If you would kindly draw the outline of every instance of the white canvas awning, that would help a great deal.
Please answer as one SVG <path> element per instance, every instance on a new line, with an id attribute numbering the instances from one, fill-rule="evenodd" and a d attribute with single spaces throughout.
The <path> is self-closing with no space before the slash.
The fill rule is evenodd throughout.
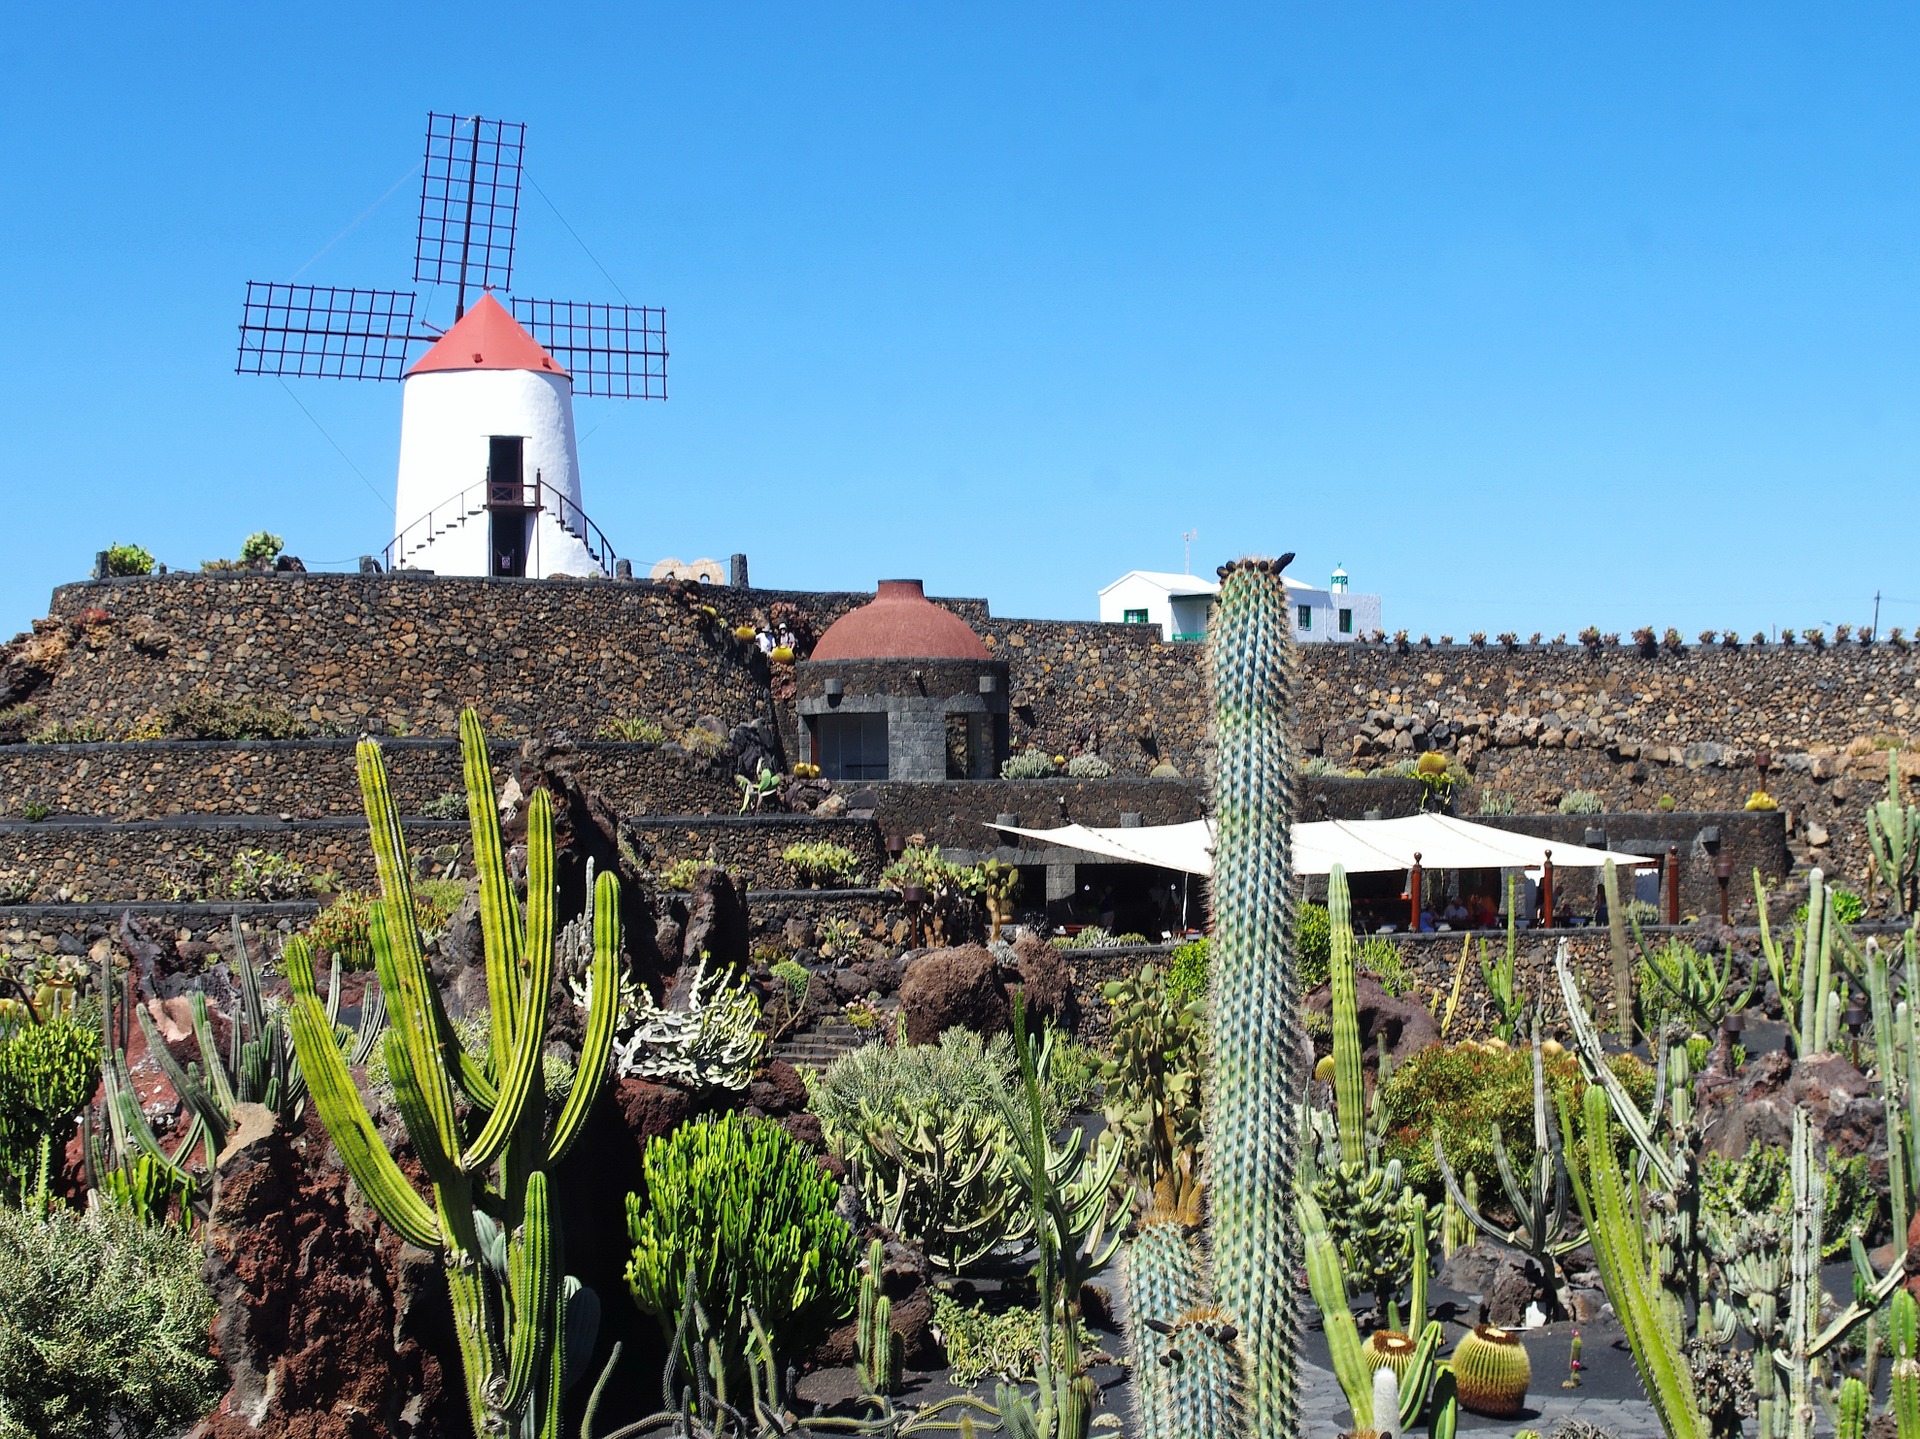
<path id="1" fill-rule="evenodd" d="M 1560 843 L 1442 815 L 1426 814 L 1372 821 L 1321 821 L 1298 824 L 1293 829 L 1293 863 L 1296 874 L 1325 875 L 1338 863 L 1348 873 L 1406 871 L 1417 861 L 1427 870 L 1484 868 L 1540 870 L 1549 854 L 1557 869 L 1600 868 L 1610 860 L 1622 867 L 1658 862 L 1643 857 Z M 1070 825 L 1045 831 L 1009 826 L 990 826 L 1047 845 L 1204 876 L 1212 873 L 1213 825 L 1208 819 L 1175 825 L 1111 828 Z"/>

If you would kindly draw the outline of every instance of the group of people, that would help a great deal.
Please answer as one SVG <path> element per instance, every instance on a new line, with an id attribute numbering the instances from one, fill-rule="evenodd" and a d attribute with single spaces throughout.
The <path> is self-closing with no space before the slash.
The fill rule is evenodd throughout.
<path id="1" fill-rule="evenodd" d="M 1499 928 L 1503 922 L 1497 902 L 1491 894 L 1477 891 L 1464 897 L 1453 896 L 1436 912 L 1431 906 L 1422 906 L 1418 931 L 1425 933 L 1435 932 L 1444 926 L 1450 930 Z M 1568 895 L 1560 894 L 1550 917 L 1544 912 L 1545 890 L 1540 886 L 1534 886 L 1532 924 L 1536 928 L 1567 928 L 1588 922 L 1574 912 Z M 1604 887 L 1596 887 L 1594 910 L 1590 924 L 1604 927 L 1610 921 Z"/>

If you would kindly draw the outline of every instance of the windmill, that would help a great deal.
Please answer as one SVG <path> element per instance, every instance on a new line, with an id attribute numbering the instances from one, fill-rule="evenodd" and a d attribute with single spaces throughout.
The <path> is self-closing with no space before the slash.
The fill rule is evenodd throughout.
<path id="1" fill-rule="evenodd" d="M 537 576 L 613 572 L 614 550 L 583 510 L 572 402 L 574 394 L 620 399 L 666 399 L 665 310 L 619 304 L 524 298 L 511 293 L 525 128 L 522 123 L 434 113 L 428 116 L 413 273 L 414 281 L 456 287 L 455 323 L 443 332 L 416 317 L 416 292 L 249 281 L 240 328 L 238 374 L 403 382 L 402 430 L 394 537 L 381 556 L 387 568 L 422 568 L 445 574 Z"/>

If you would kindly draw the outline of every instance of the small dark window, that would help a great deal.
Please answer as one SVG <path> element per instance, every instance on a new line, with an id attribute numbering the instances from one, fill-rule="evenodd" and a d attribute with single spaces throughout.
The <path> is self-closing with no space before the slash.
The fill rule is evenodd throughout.
<path id="1" fill-rule="evenodd" d="M 1134 624 L 1143 624 L 1149 622 L 1148 610 L 1142 609 L 1125 609 L 1123 618 L 1125 623 Z"/>
<path id="2" fill-rule="evenodd" d="M 1353 611 L 1349 608 L 1341 608 L 1338 612 L 1338 628 L 1340 633 L 1350 635 L 1353 631 Z"/>
<path id="3" fill-rule="evenodd" d="M 887 718 L 884 712 L 820 715 L 815 720 L 816 758 L 826 779 L 855 781 L 882 781 L 889 777 Z"/>
<path id="4" fill-rule="evenodd" d="M 1311 605 L 1302 604 L 1297 607 L 1297 624 L 1299 629 L 1305 631 L 1312 629 L 1313 621 L 1313 609 Z"/>

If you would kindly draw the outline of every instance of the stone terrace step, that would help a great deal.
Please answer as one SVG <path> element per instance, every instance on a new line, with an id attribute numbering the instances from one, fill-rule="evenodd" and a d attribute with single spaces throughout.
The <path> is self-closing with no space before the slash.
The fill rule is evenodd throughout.
<path id="1" fill-rule="evenodd" d="M 44 806 L 52 815 L 134 820 L 181 814 L 229 815 L 356 816 L 362 812 L 352 739 L 274 741 L 170 741 L 0 746 L 0 818 L 24 817 L 30 805 Z M 593 740 L 574 745 L 570 759 L 588 787 L 599 791 L 621 812 L 676 813 L 737 810 L 739 793 L 721 765 L 691 756 L 677 747 Z M 438 799 L 463 792 L 458 744 L 452 739 L 383 739 L 391 785 L 403 811 L 418 813 Z M 503 782 L 519 751 L 516 743 L 497 743 L 489 747 L 496 783 Z"/>
<path id="2" fill-rule="evenodd" d="M 844 1023 L 821 1024 L 813 1031 L 778 1042 L 773 1048 L 772 1057 L 804 1069 L 825 1069 L 836 1059 L 870 1041 L 873 1036 Z"/>

